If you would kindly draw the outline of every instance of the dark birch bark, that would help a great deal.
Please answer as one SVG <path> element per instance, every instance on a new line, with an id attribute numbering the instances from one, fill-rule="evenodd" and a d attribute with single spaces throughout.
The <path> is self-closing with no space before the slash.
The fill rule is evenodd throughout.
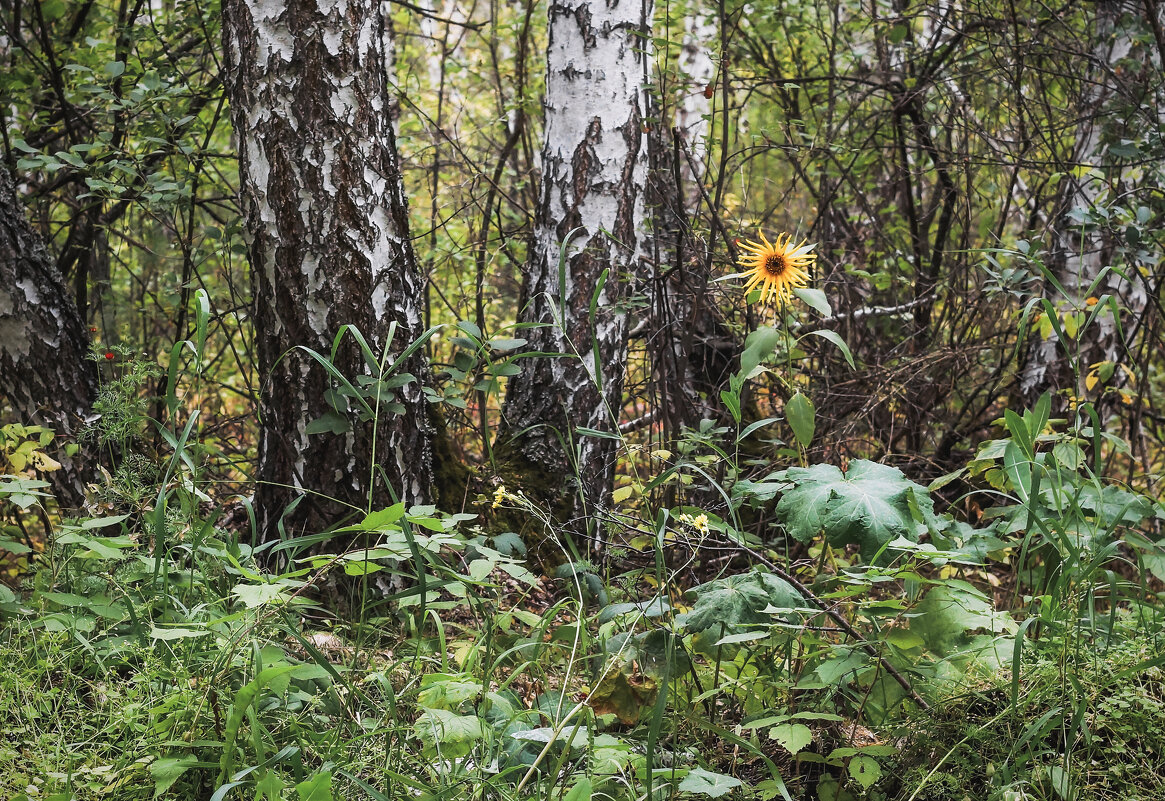
<path id="1" fill-rule="evenodd" d="M 717 44 L 719 28 L 715 10 L 697 2 L 684 16 L 684 34 L 678 65 L 679 88 L 674 108 L 665 105 L 651 115 L 674 123 L 653 128 L 648 141 L 651 165 L 647 199 L 651 210 L 654 274 L 649 286 L 650 315 L 635 328 L 643 331 L 652 369 L 652 382 L 658 410 L 646 422 L 662 421 L 665 441 L 674 441 L 684 427 L 695 427 L 701 420 L 727 417 L 718 395 L 732 369 L 737 350 L 735 338 L 725 329 L 710 292 L 711 262 L 707 241 L 695 234 L 697 218 L 706 197 L 700 185 L 705 179 L 713 95 L 719 88 L 711 48 Z"/>
<path id="2" fill-rule="evenodd" d="M 359 422 L 350 403 L 347 433 L 306 434 L 305 427 L 332 409 L 325 397 L 333 384 L 323 369 L 295 346 L 305 346 L 327 356 L 335 333 L 344 324 L 356 325 L 379 355 L 391 322 L 398 325 L 390 350 L 396 354 L 422 333 L 423 285 L 408 235 L 407 209 L 392 124 L 389 73 L 392 48 L 387 3 L 302 0 L 227 0 L 223 6 L 228 88 L 240 159 L 241 194 L 250 236 L 257 359 L 261 373 L 259 464 L 255 503 L 261 537 L 276 537 L 278 519 L 289 501 L 304 496 L 293 523 L 312 532 L 337 522 L 350 508 L 391 504 L 393 492 L 408 503 L 429 502 L 432 492 L 431 433 L 422 386 L 428 368 L 419 354 L 402 368 L 419 379 L 393 392 L 404 410 L 392 415 L 381 405 L 378 426 Z M 350 338 L 336 357 L 335 366 L 354 383 L 371 372 Z"/>
<path id="3" fill-rule="evenodd" d="M 89 346 L 85 328 L 70 291 L 38 233 L 30 225 L 7 168 L 0 165 L 0 412 L 6 407 L 24 423 L 47 426 L 63 437 L 74 437 L 79 431 L 97 393 L 96 367 L 87 358 Z M 83 500 L 86 477 L 83 456 L 66 457 L 63 452 L 57 457 L 63 468 L 48 474 L 61 505 L 78 506 Z"/>
<path id="4" fill-rule="evenodd" d="M 613 482 L 618 443 L 613 439 L 576 434 L 579 427 L 616 432 L 627 356 L 627 302 L 639 268 L 646 173 L 643 88 L 651 11 L 650 0 L 611 0 L 599 4 L 580 0 L 554 0 L 550 3 L 542 187 L 519 322 L 538 326 L 525 331 L 531 350 L 568 355 L 532 360 L 510 381 L 499 440 L 503 453 L 517 454 L 520 472 L 535 471 L 561 517 L 572 519 L 572 531 L 583 532 L 588 517 L 605 508 Z"/>

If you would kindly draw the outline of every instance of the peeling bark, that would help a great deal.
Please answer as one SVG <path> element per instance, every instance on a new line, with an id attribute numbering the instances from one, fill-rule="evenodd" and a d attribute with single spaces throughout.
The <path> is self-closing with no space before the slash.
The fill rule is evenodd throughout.
<path id="1" fill-rule="evenodd" d="M 519 322 L 536 326 L 524 333 L 532 350 L 569 355 L 528 361 L 522 374 L 510 380 L 499 443 L 520 455 L 524 469 L 538 470 L 556 497 L 550 499 L 577 533 L 586 530 L 586 519 L 605 507 L 613 483 L 617 443 L 613 439 L 576 434 L 577 427 L 616 432 L 627 356 L 627 302 L 639 268 L 647 165 L 644 129 L 646 54 L 650 47 L 651 0 L 610 0 L 601 4 L 575 0 L 555 0 L 550 4 L 542 186 Z"/>
<path id="2" fill-rule="evenodd" d="M 64 438 L 77 435 L 97 393 L 95 365 L 87 359 L 89 345 L 83 322 L 66 283 L 37 232 L 30 226 L 7 167 L 0 166 L 0 413 L 7 407 L 25 424 L 45 425 Z M 70 458 L 60 455 L 61 470 L 47 474 L 62 505 L 79 506 L 84 497 L 84 460 L 78 455 Z"/>
<path id="3" fill-rule="evenodd" d="M 347 0 L 227 0 L 223 7 L 228 89 L 239 152 L 241 192 L 250 238 L 257 359 L 261 376 L 258 486 L 255 503 L 261 537 L 275 538 L 280 515 L 291 500 L 303 496 L 292 523 L 315 532 L 337 522 L 350 509 L 391 504 L 393 492 L 408 503 L 429 502 L 432 493 L 431 434 L 422 387 L 428 368 L 419 354 L 401 368 L 419 379 L 393 392 L 404 411 L 394 415 L 381 408 L 377 429 L 348 412 L 350 432 L 307 435 L 306 426 L 332 409 L 325 398 L 333 382 L 297 345 L 328 355 L 334 335 L 343 324 L 356 325 L 379 356 L 390 324 L 398 324 L 391 350 L 396 353 L 421 334 L 423 285 L 408 235 L 407 208 L 390 112 L 393 106 L 388 71 L 392 47 L 388 4 Z M 352 382 L 371 373 L 350 337 L 338 352 L 334 366 Z"/>

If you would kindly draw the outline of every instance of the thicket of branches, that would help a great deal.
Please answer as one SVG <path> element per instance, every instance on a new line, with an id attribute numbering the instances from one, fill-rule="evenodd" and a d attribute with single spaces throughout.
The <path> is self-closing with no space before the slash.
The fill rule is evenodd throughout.
<path id="1" fill-rule="evenodd" d="M 1162 350 L 1159 265 L 1161 24 L 1154 0 L 1142 4 L 899 4 L 661 5 L 656 9 L 653 73 L 657 106 L 646 123 L 653 139 L 653 237 L 637 294 L 632 366 L 621 423 L 664 445 L 703 418 L 726 422 L 718 398 L 747 334 L 765 315 L 715 278 L 735 270 L 736 239 L 786 229 L 817 243 L 816 283 L 834 306 L 824 326 L 839 333 L 860 360 L 852 370 L 825 339 L 791 357 L 800 367 L 795 385 L 759 384 L 755 414 L 763 418 L 799 387 L 812 393 L 819 421 L 814 447 L 825 461 L 860 455 L 907 463 L 916 475 L 937 476 L 963 463 L 1005 405 L 1030 404 L 1045 388 L 1095 396 L 1132 444 L 1141 470 L 1156 470 L 1153 360 Z M 199 3 L 23 3 L 6 0 L 3 9 L 3 156 L 97 340 L 156 357 L 159 342 L 182 340 L 191 332 L 194 289 L 206 289 L 216 314 L 207 398 L 222 444 L 247 471 L 257 376 L 250 348 L 249 286 L 235 198 L 237 177 L 222 82 L 217 8 Z M 430 324 L 470 320 L 485 338 L 506 332 L 517 313 L 538 184 L 544 14 L 530 3 L 397 7 L 399 130 L 416 250 L 428 279 L 424 305 Z M 435 368 L 466 406 L 444 408 L 460 460 L 484 465 L 500 397 L 489 366 L 461 357 L 448 334 L 430 345 Z M 1049 361 L 1037 341 L 1055 338 L 1037 298 L 1049 297 L 1064 327 L 1092 309 L 1085 290 L 1064 278 L 1069 260 L 1092 251 L 1128 279 L 1095 287 L 1092 296 L 1113 295 L 1123 310 L 1115 343 L 1065 343 L 1052 367 L 1032 377 L 1032 361 Z M 698 374 L 698 397 L 685 400 L 667 360 L 679 343 Z M 1066 354 L 1079 346 L 1078 387 Z"/>

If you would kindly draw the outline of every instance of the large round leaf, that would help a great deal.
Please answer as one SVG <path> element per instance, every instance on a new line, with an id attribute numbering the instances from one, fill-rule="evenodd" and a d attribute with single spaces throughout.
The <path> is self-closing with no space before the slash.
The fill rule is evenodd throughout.
<path id="1" fill-rule="evenodd" d="M 805 468 L 789 468 L 784 477 L 795 486 L 786 492 L 777 506 L 776 512 L 792 537 L 807 543 L 824 530 L 829 543 L 837 548 L 857 543 L 864 559 L 870 560 L 888 543 L 900 537 L 913 541 L 930 529 L 938 527 L 931 500 L 925 488 L 909 480 L 896 468 L 864 460 L 854 460 L 845 474 L 834 465 L 820 464 Z"/>

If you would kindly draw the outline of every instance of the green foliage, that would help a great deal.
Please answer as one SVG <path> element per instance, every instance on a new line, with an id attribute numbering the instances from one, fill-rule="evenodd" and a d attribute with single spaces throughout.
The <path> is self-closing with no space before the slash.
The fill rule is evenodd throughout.
<path id="1" fill-rule="evenodd" d="M 694 601 L 692 609 L 676 617 L 677 624 L 695 635 L 694 647 L 706 653 L 713 653 L 726 636 L 746 634 L 756 631 L 758 625 L 771 623 L 775 614 L 792 621 L 796 617 L 790 612 L 803 606 L 805 602 L 801 595 L 784 580 L 764 570 L 755 570 L 749 573 L 730 576 L 690 589 L 687 596 Z"/>
<path id="2" fill-rule="evenodd" d="M 917 542 L 922 534 L 942 528 L 933 512 L 933 502 L 924 488 L 906 479 L 899 469 L 863 460 L 854 460 L 844 475 L 836 466 L 820 464 L 807 468 L 788 468 L 781 477 L 794 487 L 784 493 L 775 510 L 793 538 L 801 542 L 809 542 L 824 530 L 828 544 L 837 547 L 857 544 L 864 559 L 873 560 L 885 553 L 895 540 L 902 539 Z"/>
<path id="3" fill-rule="evenodd" d="M 551 511 L 501 487 L 492 500 L 512 514 L 491 531 L 473 488 L 437 507 L 365 506 L 340 530 L 287 532 L 278 542 L 251 543 L 246 521 L 254 438 L 252 327 L 271 324 L 251 313 L 231 135 L 225 122 L 217 4 L 72 5 L 56 0 L 1 11 L 13 45 L 0 79 L 6 114 L 4 144 L 38 225 L 87 308 L 102 387 L 89 433 L 109 469 L 80 518 L 58 520 L 43 473 L 54 466 L 53 434 L 33 424 L 0 426 L 0 662 L 0 796 L 27 799 L 614 799 L 1100 799 L 1165 797 L 1165 687 L 1160 586 L 1165 570 L 1154 399 L 1162 390 L 1154 311 L 1131 308 L 1130 288 L 1154 289 L 1161 248 L 1161 146 L 1152 109 L 1152 35 L 1130 14 L 1112 35 L 1134 32 L 1110 108 L 1082 105 L 1097 86 L 1094 7 L 957 7 L 938 24 L 920 4 L 874 25 L 857 5 L 784 4 L 777 15 L 728 3 L 719 36 L 699 32 L 701 7 L 657 5 L 658 92 L 643 127 L 664 131 L 675 103 L 714 95 L 707 131 L 674 148 L 693 167 L 676 264 L 652 263 L 652 312 L 669 321 L 668 293 L 711 307 L 713 321 L 679 319 L 674 348 L 710 374 L 679 388 L 653 349 L 670 332 L 653 317 L 635 332 L 625 399 L 628 415 L 651 425 L 621 437 L 620 487 L 592 552 L 564 539 Z M 533 212 L 545 14 L 504 3 L 449 20 L 395 5 L 401 145 L 417 247 L 427 273 L 425 348 L 440 380 L 421 389 L 447 416 L 455 462 L 487 466 L 507 382 L 519 378 L 525 340 L 511 329 Z M 696 269 L 731 262 L 733 233 L 754 224 L 821 231 L 818 288 L 797 289 L 797 307 L 771 314 L 707 290 Z M 419 382 L 349 330 L 363 349 L 368 374 L 332 377 L 328 413 L 303 433 L 354 431 L 353 422 L 396 411 L 397 395 Z M 1032 347 L 1052 345 L 1060 384 L 1027 410 L 1009 409 Z M 719 72 L 701 87 L 677 65 L 711 39 Z M 1076 286 L 1053 265 L 1103 253 L 1101 273 Z M 1097 119 L 1098 150 L 1077 165 L 1076 119 Z M 690 419 L 667 403 L 679 395 L 696 410 Z M 1105 331 L 1116 350 L 1093 356 Z M 618 307 L 639 316 L 642 296 Z"/>

